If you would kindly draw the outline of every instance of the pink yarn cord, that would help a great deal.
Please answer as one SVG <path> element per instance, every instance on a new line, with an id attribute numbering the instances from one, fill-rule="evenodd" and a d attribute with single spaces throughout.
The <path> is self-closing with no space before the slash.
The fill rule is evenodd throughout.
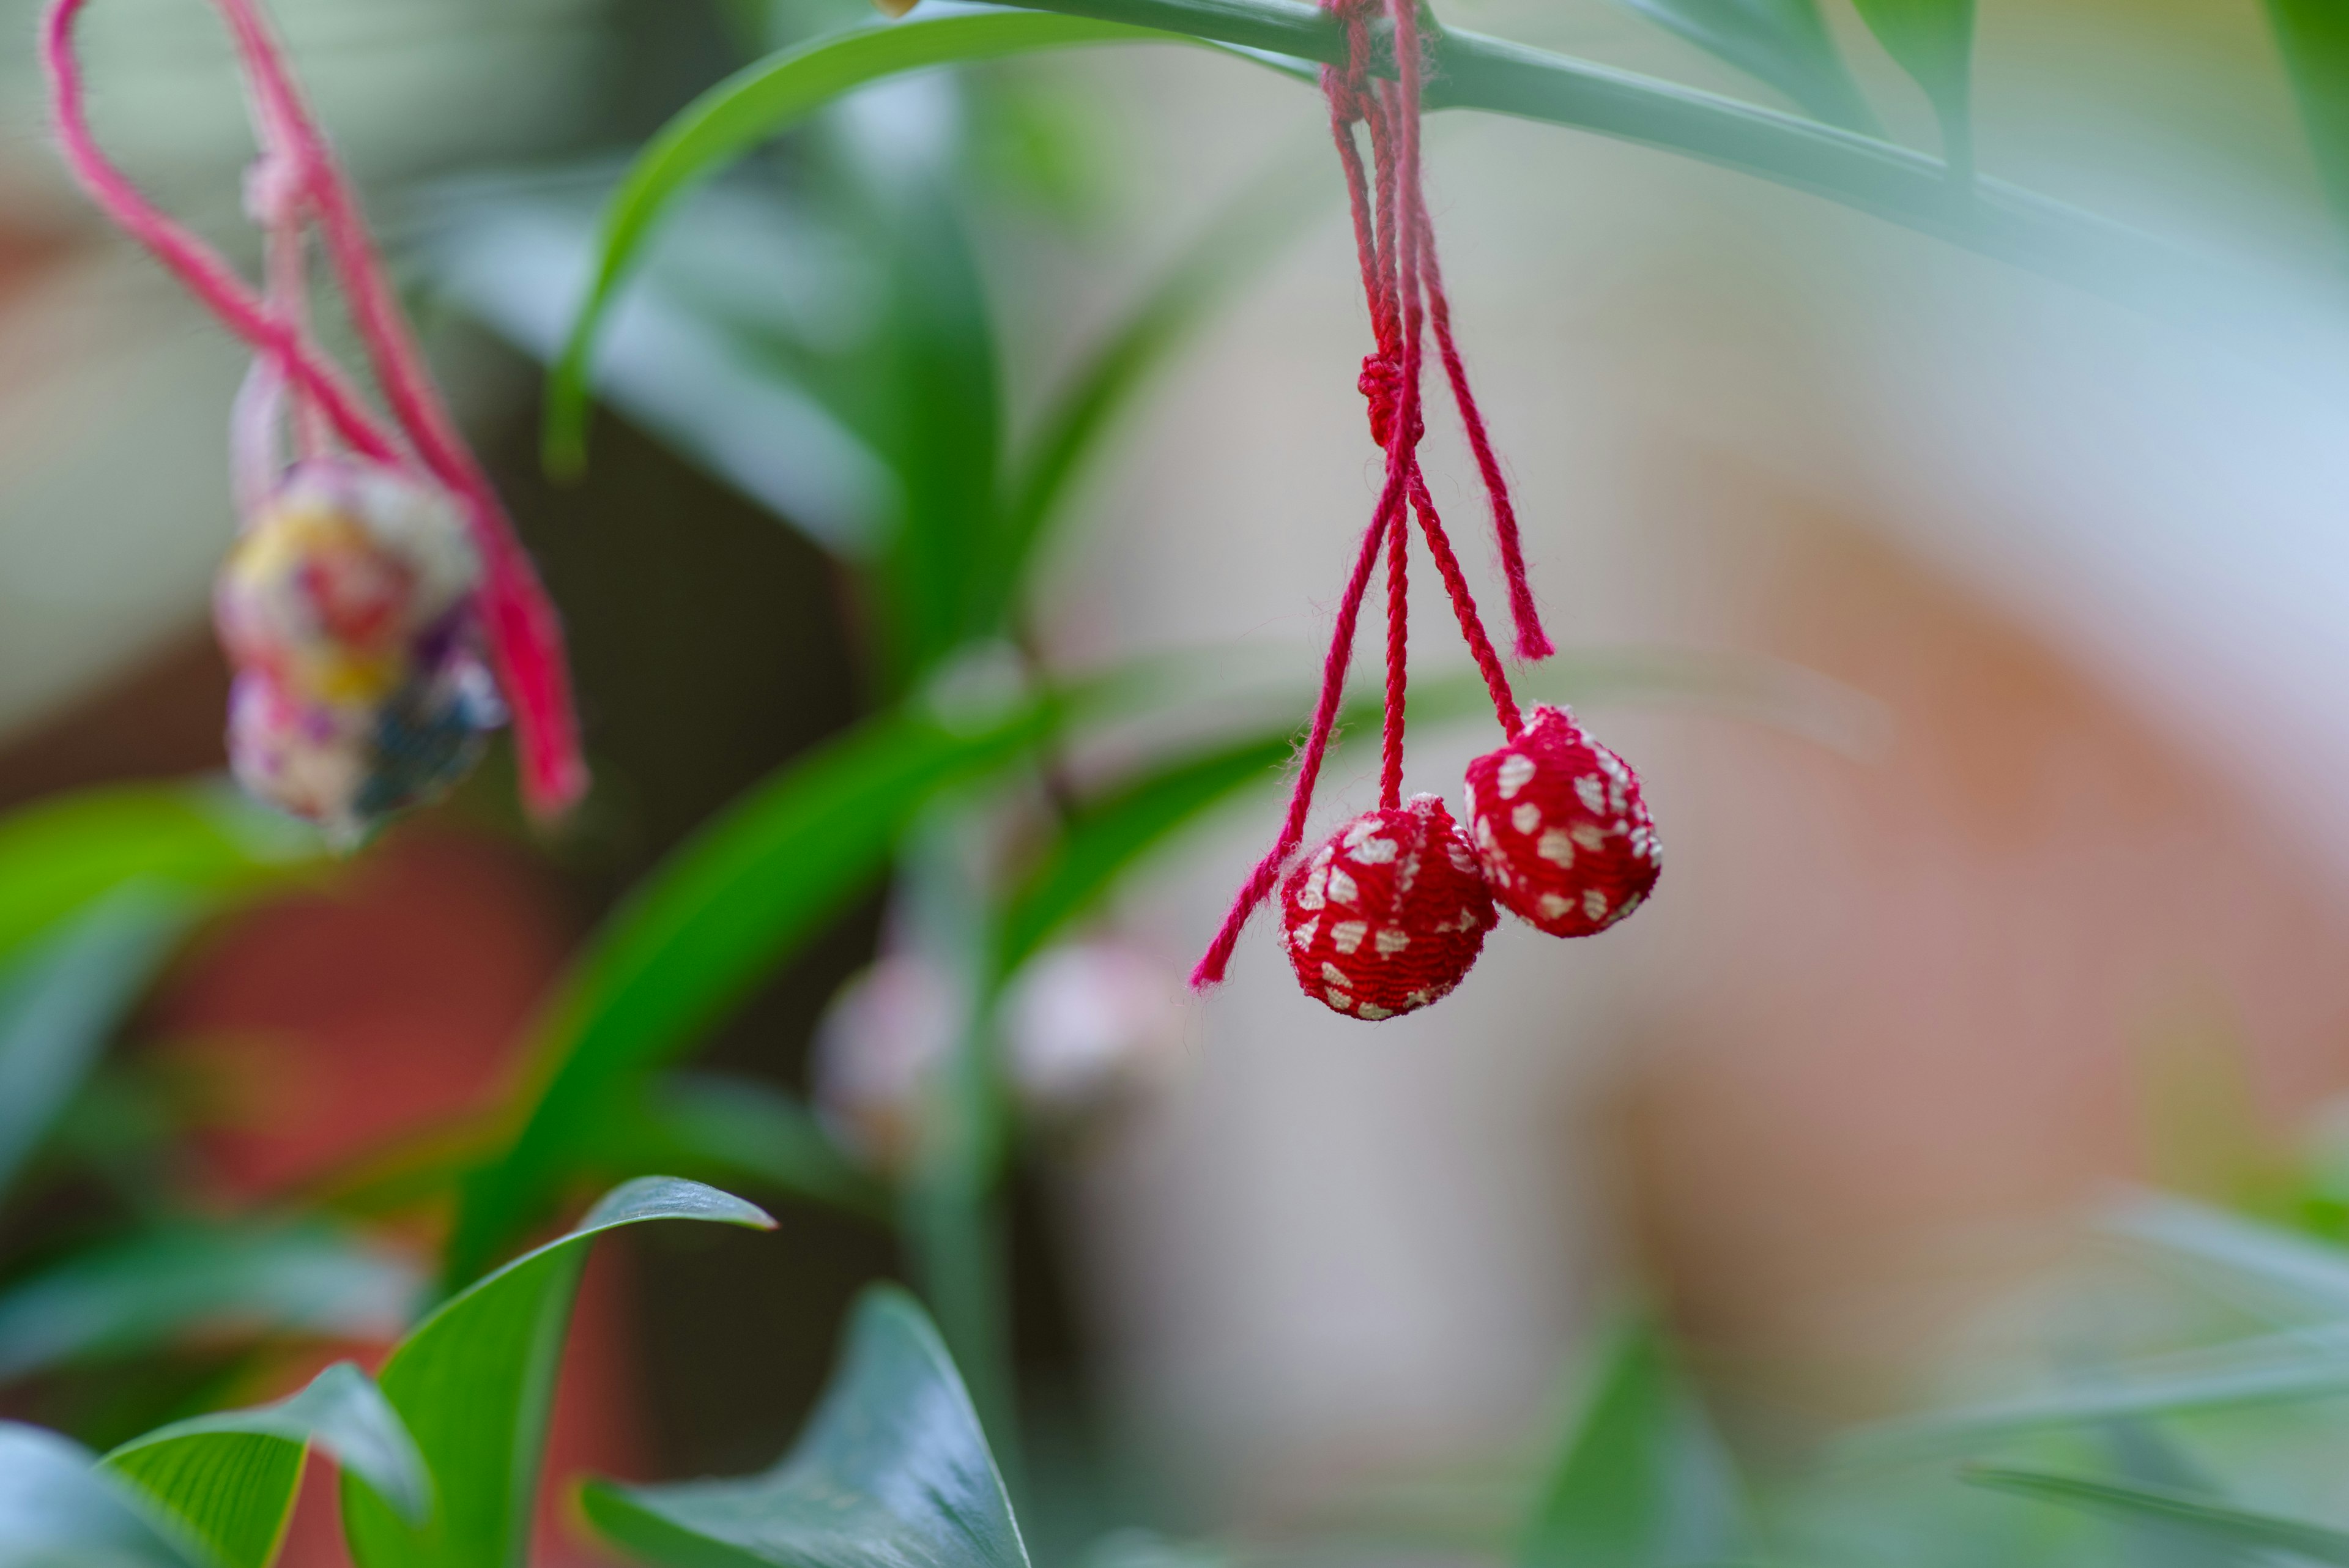
<path id="1" fill-rule="evenodd" d="M 57 134 L 67 163 L 95 202 L 233 331 L 279 368 L 301 403 L 305 401 L 359 455 L 395 466 L 419 462 L 460 500 L 484 563 L 481 612 L 493 661 L 513 713 L 525 801 L 541 816 L 557 813 L 576 801 L 586 786 L 559 623 L 492 488 L 455 430 L 398 307 L 346 177 L 285 71 L 281 51 L 252 0 L 214 0 L 235 40 L 254 94 L 268 178 L 285 182 L 275 195 L 287 208 L 271 215 L 294 223 L 305 211 L 316 217 L 348 298 L 350 313 L 404 439 L 396 439 L 378 424 L 347 379 L 326 360 L 300 323 L 298 302 L 289 295 L 264 301 L 217 253 L 153 206 L 98 148 L 88 126 L 84 86 L 73 45 L 73 29 L 88 0 L 56 0 L 43 30 L 43 57 L 51 86 Z M 273 275 L 286 265 L 274 255 Z"/>
<path id="2" fill-rule="evenodd" d="M 1420 226 L 1421 266 L 1427 295 L 1429 315 L 1451 389 L 1491 504 L 1495 535 L 1508 592 L 1515 631 L 1515 654 L 1520 660 L 1532 661 L 1551 657 L 1557 649 L 1541 624 L 1522 550 L 1518 524 L 1506 480 L 1473 390 L 1452 328 L 1449 302 L 1443 285 L 1433 225 L 1422 206 Z"/>

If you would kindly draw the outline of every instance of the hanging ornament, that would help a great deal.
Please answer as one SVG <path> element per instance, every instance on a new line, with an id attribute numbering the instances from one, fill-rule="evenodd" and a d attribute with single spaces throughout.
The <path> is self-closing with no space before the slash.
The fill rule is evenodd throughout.
<path id="1" fill-rule="evenodd" d="M 1628 915 L 1655 881 L 1655 840 L 1630 770 L 1555 709 L 1539 708 L 1526 726 L 1420 467 L 1424 345 L 1430 329 L 1486 493 L 1520 659 L 1540 659 L 1554 651 L 1533 597 L 1512 500 L 1456 343 L 1421 178 L 1420 126 L 1423 62 L 1417 0 L 1321 0 L 1346 39 L 1345 63 L 1323 67 L 1322 83 L 1348 192 L 1375 345 L 1358 377 L 1373 438 L 1386 453 L 1385 479 L 1343 593 L 1289 806 L 1275 846 L 1252 871 L 1192 979 L 1197 988 L 1221 981 L 1246 921 L 1278 884 L 1284 943 L 1306 993 L 1350 1016 L 1376 1021 L 1414 1010 L 1444 996 L 1467 973 L 1495 920 L 1495 897 L 1553 935 L 1588 935 Z M 1470 769 L 1471 827 L 1487 832 L 1476 803 L 1498 805 L 1497 786 L 1479 783 L 1478 768 L 1517 770 L 1507 756 L 1536 766 L 1540 794 L 1524 803 L 1557 810 L 1571 845 L 1578 828 L 1599 842 L 1574 867 L 1542 859 L 1559 841 L 1517 831 L 1516 813 L 1491 824 L 1491 847 L 1462 832 L 1436 796 L 1401 800 L 1407 671 L 1406 574 L 1411 524 L 1414 519 L 1511 746 Z M 1384 558 L 1388 639 L 1380 808 L 1348 824 L 1310 857 L 1293 865 L 1335 724 L 1370 576 Z M 1569 816 L 1582 778 L 1594 772 L 1609 784 L 1597 806 Z M 1373 75 L 1373 19 L 1384 16 L 1393 76 Z"/>
<path id="2" fill-rule="evenodd" d="M 1550 935 L 1569 938 L 1596 934 L 1629 916 L 1649 896 L 1661 872 L 1661 851 L 1635 774 L 1616 753 L 1589 736 L 1565 710 L 1542 704 L 1516 741 L 1469 763 L 1465 782 L 1468 828 L 1494 897 L 1513 912 Z"/>
<path id="3" fill-rule="evenodd" d="M 524 801 L 543 817 L 566 810 L 586 788 L 559 623 L 486 475 L 461 439 L 402 314 L 347 179 L 298 90 L 256 0 L 214 0 L 239 58 L 261 151 L 245 184 L 246 212 L 264 234 L 264 286 L 256 291 L 219 254 L 150 203 L 98 148 L 89 129 L 73 31 L 88 0 L 54 0 L 41 41 L 63 157 L 93 200 L 255 353 L 230 426 L 242 535 L 218 581 L 214 606 L 224 649 L 236 670 L 229 722 L 232 764 L 245 787 L 350 846 L 391 813 L 444 793 L 479 757 L 484 735 L 512 713 Z M 308 327 L 308 250 L 316 234 L 390 415 L 378 416 L 316 344 Z"/>
<path id="4" fill-rule="evenodd" d="M 1498 916 L 1472 847 L 1438 796 L 1423 794 L 1402 806 L 1385 806 L 1355 818 L 1290 870 L 1281 888 L 1283 940 L 1306 993 L 1341 1013 L 1373 1022 L 1422 1008 L 1449 993 L 1471 969 Z"/>

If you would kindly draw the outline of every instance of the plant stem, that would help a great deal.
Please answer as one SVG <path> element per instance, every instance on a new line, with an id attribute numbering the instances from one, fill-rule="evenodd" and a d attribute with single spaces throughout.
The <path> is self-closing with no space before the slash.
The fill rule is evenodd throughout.
<path id="1" fill-rule="evenodd" d="M 1814 193 L 2002 260 L 2141 305 L 2174 296 L 2179 284 L 2209 284 L 2223 269 L 2137 230 L 2003 182 L 1982 178 L 1954 188 L 1946 164 L 1925 154 L 1812 119 L 1470 32 L 1449 28 L 1431 39 L 1425 107 L 1472 109 L 1578 129 L 1691 156 Z M 1021 8 L 1124 23 L 1311 61 L 1336 63 L 1342 56 L 1342 35 L 1317 7 L 1292 0 L 1005 0 Z"/>

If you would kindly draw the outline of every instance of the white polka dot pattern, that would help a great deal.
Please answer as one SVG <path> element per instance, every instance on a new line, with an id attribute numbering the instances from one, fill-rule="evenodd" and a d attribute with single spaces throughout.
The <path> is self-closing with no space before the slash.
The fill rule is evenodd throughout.
<path id="1" fill-rule="evenodd" d="M 1290 869 L 1281 885 L 1282 940 L 1300 983 L 1309 995 L 1346 1015 L 1373 1022 L 1418 1009 L 1450 992 L 1473 965 L 1497 915 L 1472 846 L 1438 797 L 1422 794 L 1402 806 L 1373 811 L 1353 820 Z"/>
<path id="2" fill-rule="evenodd" d="M 1634 772 L 1558 707 L 1539 706 L 1516 741 L 1470 763 L 1466 779 L 1466 820 L 1475 851 L 1493 895 L 1501 904 L 1546 932 L 1565 938 L 1596 934 L 1628 917 L 1648 898 L 1661 872 L 1661 849 Z"/>

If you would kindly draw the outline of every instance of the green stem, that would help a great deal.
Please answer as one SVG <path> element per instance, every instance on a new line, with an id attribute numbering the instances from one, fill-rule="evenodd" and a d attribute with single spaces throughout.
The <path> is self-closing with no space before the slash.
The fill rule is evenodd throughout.
<path id="1" fill-rule="evenodd" d="M 2141 304 L 2173 296 L 2178 285 L 2209 282 L 2218 269 L 2146 234 L 2002 182 L 1975 178 L 1970 201 L 1951 201 L 1951 170 L 1939 159 L 1821 122 L 1474 33 L 1449 28 L 1433 41 L 1425 101 L 1430 109 L 1472 109 L 1578 129 L 1690 156 L 1816 194 L 1983 254 L 2108 295 L 2120 294 Z M 1124 23 L 1312 61 L 1335 62 L 1343 48 L 1340 33 L 1317 7 L 1292 0 L 1005 0 L 1021 8 Z"/>

